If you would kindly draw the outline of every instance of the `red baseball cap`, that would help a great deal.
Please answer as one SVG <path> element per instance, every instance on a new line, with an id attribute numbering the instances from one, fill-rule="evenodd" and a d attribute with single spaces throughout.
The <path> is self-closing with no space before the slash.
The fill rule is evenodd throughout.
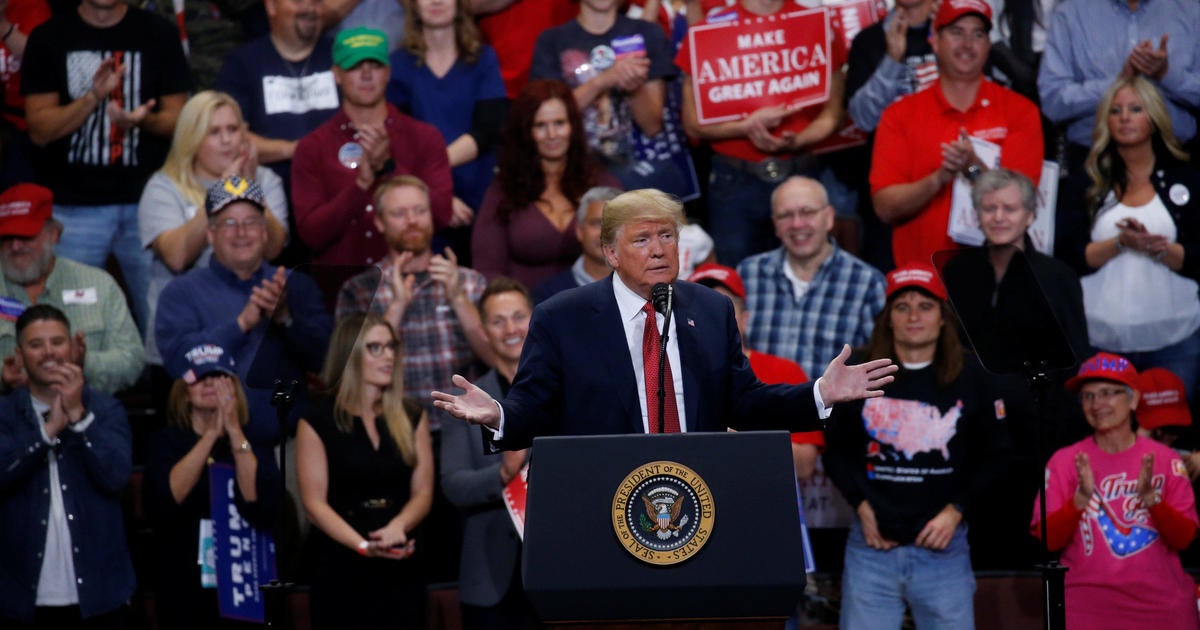
<path id="1" fill-rule="evenodd" d="M 933 24 L 934 30 L 940 29 L 955 22 L 962 17 L 969 14 L 975 14 L 983 19 L 989 31 L 992 27 L 993 20 L 991 6 L 983 0 L 942 0 Z"/>
<path id="2" fill-rule="evenodd" d="M 1137 420 L 1140 427 L 1151 429 L 1167 426 L 1190 426 L 1192 422 L 1184 385 L 1181 379 L 1171 371 L 1164 368 L 1149 368 L 1139 374 L 1137 388 L 1141 393 L 1140 403 L 1137 410 Z"/>
<path id="3" fill-rule="evenodd" d="M 1069 391 L 1075 392 L 1086 382 L 1096 380 L 1104 380 L 1111 381 L 1126 385 L 1134 389 L 1139 389 L 1138 373 L 1131 363 L 1124 357 L 1106 352 L 1101 352 L 1086 360 L 1081 366 L 1076 376 L 1069 378 L 1065 385 Z"/>
<path id="4" fill-rule="evenodd" d="M 50 190 L 34 184 L 22 183 L 9 188 L 0 195 L 0 236 L 15 236 L 27 238 L 35 236 L 41 231 L 46 220 L 51 216 L 53 196 Z"/>
<path id="5" fill-rule="evenodd" d="M 941 300 L 947 300 L 947 293 L 933 266 L 926 263 L 913 262 L 897 268 L 887 274 L 887 282 L 886 295 L 889 299 L 899 291 L 908 288 L 918 288 Z"/>
<path id="6" fill-rule="evenodd" d="M 730 291 L 740 299 L 745 300 L 746 292 L 743 282 L 738 273 L 732 268 L 713 263 L 707 263 L 698 267 L 687 280 L 709 286 L 716 284 L 722 286 Z"/>

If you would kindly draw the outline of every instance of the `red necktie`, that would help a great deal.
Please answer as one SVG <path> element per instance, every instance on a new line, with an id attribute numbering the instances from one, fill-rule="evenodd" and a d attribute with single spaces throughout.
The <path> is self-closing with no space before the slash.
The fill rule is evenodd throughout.
<path id="1" fill-rule="evenodd" d="M 643 308 L 646 313 L 646 320 L 643 338 L 643 354 L 646 395 L 650 433 L 658 433 L 658 379 L 660 344 L 660 335 L 652 302 L 647 302 Z M 671 367 L 668 357 L 664 378 L 665 399 L 664 404 L 664 430 L 668 433 L 680 433 L 680 427 Z"/>

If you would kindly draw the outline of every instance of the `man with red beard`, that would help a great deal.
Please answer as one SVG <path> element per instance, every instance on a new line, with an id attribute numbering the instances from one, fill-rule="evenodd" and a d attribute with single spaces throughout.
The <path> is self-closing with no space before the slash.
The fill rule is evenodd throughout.
<path id="1" fill-rule="evenodd" d="M 434 419 L 442 412 L 434 410 L 430 394 L 432 390 L 449 387 L 452 374 L 477 373 L 478 360 L 494 366 L 494 354 L 484 331 L 476 305 L 487 284 L 483 274 L 459 265 L 452 250 L 446 248 L 444 255 L 435 253 L 430 249 L 434 227 L 428 186 L 419 178 L 409 175 L 398 175 L 384 180 L 375 188 L 373 225 L 387 243 L 388 253 L 376 266 L 383 274 L 373 270 L 354 276 L 341 287 L 335 315 L 338 319 L 350 313 L 370 311 L 382 314 L 403 340 L 404 378 L 406 393 L 418 399 Z"/>
<path id="2" fill-rule="evenodd" d="M 448 226 L 451 217 L 452 177 L 445 144 L 437 129 L 401 113 L 384 99 L 390 73 L 387 38 L 382 31 L 361 27 L 339 32 L 333 47 L 333 74 L 341 95 L 341 108 L 327 121 L 297 143 L 292 164 L 292 196 L 298 236 L 312 250 L 314 262 L 338 265 L 375 264 L 390 250 L 382 234 L 375 231 L 372 199 L 377 183 L 392 174 L 409 174 L 418 177 L 428 187 L 432 224 L 440 229 Z"/>

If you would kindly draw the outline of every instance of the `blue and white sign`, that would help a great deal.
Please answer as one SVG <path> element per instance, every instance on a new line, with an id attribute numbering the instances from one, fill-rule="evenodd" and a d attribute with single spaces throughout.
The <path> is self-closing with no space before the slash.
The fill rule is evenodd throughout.
<path id="1" fill-rule="evenodd" d="M 264 597 L 259 586 L 269 582 L 276 577 L 275 545 L 272 536 L 253 527 L 240 515 L 235 502 L 235 469 L 231 464 L 214 463 L 209 466 L 211 512 L 213 520 L 213 531 L 219 612 L 223 618 L 262 623 L 265 619 Z"/>

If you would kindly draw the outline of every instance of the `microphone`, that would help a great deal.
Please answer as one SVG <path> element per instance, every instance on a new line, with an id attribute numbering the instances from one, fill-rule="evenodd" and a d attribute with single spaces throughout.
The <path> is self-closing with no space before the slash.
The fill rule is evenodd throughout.
<path id="1" fill-rule="evenodd" d="M 654 306 L 655 310 L 665 316 L 669 314 L 672 307 L 673 297 L 673 284 L 663 283 L 658 283 L 652 286 L 651 295 L 651 300 Z"/>
<path id="2" fill-rule="evenodd" d="M 658 380 L 658 433 L 662 434 L 665 430 L 664 416 L 665 412 L 665 370 L 668 359 L 666 349 L 669 336 L 671 313 L 673 305 L 673 284 L 667 283 L 658 283 L 652 286 L 651 295 L 651 300 L 656 311 L 664 315 L 665 319 L 662 333 L 660 337 Z"/>

